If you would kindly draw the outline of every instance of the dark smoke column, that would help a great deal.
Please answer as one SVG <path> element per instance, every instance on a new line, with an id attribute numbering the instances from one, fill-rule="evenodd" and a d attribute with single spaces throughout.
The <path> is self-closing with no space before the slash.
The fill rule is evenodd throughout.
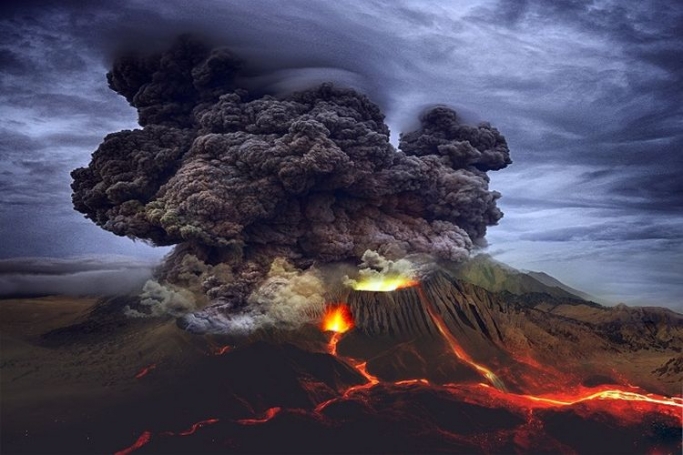
<path id="1" fill-rule="evenodd" d="M 363 95 L 327 84 L 285 97 L 253 96 L 236 84 L 243 62 L 225 49 L 213 49 L 184 36 L 167 52 L 150 56 L 126 56 L 118 59 L 108 77 L 109 85 L 138 110 L 141 129 L 110 134 L 93 154 L 89 167 L 73 170 L 73 206 L 101 227 L 122 236 L 147 240 L 157 245 L 178 245 L 160 272 L 159 279 L 194 291 L 208 302 L 219 302 L 234 309 L 246 305 L 247 297 L 259 286 L 275 258 L 284 258 L 301 270 L 317 263 L 359 259 L 369 248 L 394 259 L 412 253 L 428 253 L 438 258 L 459 261 L 476 245 L 482 242 L 487 228 L 503 216 L 496 206 L 499 193 L 489 191 L 486 171 L 500 169 L 511 163 L 504 136 L 487 124 L 471 127 L 460 124 L 454 111 L 440 106 L 424 114 L 420 130 L 402 135 L 399 152 L 389 143 L 389 131 L 380 109 Z"/>

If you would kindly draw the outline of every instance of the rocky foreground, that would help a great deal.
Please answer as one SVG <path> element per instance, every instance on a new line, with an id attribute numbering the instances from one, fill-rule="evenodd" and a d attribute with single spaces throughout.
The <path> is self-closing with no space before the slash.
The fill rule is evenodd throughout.
<path id="1" fill-rule="evenodd" d="M 407 452 L 564 452 L 568 453 L 681 452 L 683 316 L 667 310 L 623 307 L 608 308 L 578 299 L 532 294 L 493 293 L 440 272 L 422 282 L 423 292 L 468 359 L 459 358 L 428 312 L 415 286 L 390 293 L 350 292 L 346 297 L 357 324 L 353 330 L 337 336 L 336 350 L 331 349 L 332 334 L 310 325 L 296 332 L 261 332 L 246 340 L 194 336 L 178 328 L 173 320 L 126 320 L 121 311 L 132 299 L 124 297 L 103 301 L 53 298 L 0 301 L 2 346 L 2 453 L 109 453 L 288 452 L 292 453 Z M 505 387 L 503 391 L 473 364 L 493 372 Z"/>

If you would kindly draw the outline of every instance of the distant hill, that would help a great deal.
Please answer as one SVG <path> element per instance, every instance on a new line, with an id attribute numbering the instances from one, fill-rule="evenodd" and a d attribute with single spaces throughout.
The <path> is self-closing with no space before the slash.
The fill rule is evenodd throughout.
<path id="1" fill-rule="evenodd" d="M 455 269 L 455 277 L 461 280 L 478 286 L 492 292 L 500 292 L 505 291 L 518 295 L 533 293 L 544 293 L 559 298 L 569 298 L 602 303 L 606 303 L 595 297 L 566 285 L 558 280 L 543 272 L 523 272 L 493 259 L 489 255 L 481 254 Z"/>

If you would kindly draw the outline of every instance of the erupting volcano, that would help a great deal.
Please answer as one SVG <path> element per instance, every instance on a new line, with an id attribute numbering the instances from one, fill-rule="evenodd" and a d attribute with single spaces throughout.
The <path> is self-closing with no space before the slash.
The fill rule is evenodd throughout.
<path id="1" fill-rule="evenodd" d="M 403 133 L 395 148 L 380 108 L 362 93 L 327 83 L 296 93 L 271 93 L 256 84 L 258 69 L 226 48 L 214 48 L 184 35 L 167 52 L 121 55 L 107 77 L 110 87 L 137 109 L 141 128 L 109 134 L 93 155 L 89 166 L 73 170 L 73 207 L 105 230 L 158 245 L 175 246 L 139 295 L 117 296 L 80 308 L 68 321 L 61 313 L 44 318 L 55 324 L 12 346 L 38 345 L 37 359 L 75 367 L 53 378 L 22 372 L 9 381 L 34 381 L 36 390 L 73 382 L 86 391 L 72 401 L 69 393 L 19 410 L 22 417 L 2 426 L 11 451 L 196 453 L 445 452 L 677 452 L 681 450 L 683 358 L 683 315 L 657 308 L 605 307 L 540 282 L 531 283 L 535 292 L 518 292 L 523 286 L 487 290 L 462 272 L 472 253 L 485 245 L 486 230 L 502 219 L 487 174 L 511 164 L 506 139 L 490 124 L 468 125 L 451 109 L 440 105 L 424 111 L 415 130 Z M 79 369 L 84 351 L 93 359 L 85 374 Z"/>
<path id="2" fill-rule="evenodd" d="M 390 384 L 397 386 L 420 384 L 424 386 L 439 387 L 465 400 L 464 392 L 480 397 L 475 399 L 502 407 L 545 408 L 571 406 L 600 399 L 601 404 L 595 404 L 593 412 L 608 412 L 627 421 L 642 412 L 655 411 L 679 419 L 683 424 L 683 397 L 670 397 L 649 393 L 637 393 L 643 391 L 631 385 L 626 385 L 619 388 L 604 385 L 592 388 L 566 382 L 556 384 L 553 392 L 546 392 L 541 395 L 533 395 L 534 383 L 521 384 L 517 382 L 518 391 L 509 393 L 504 383 L 492 370 L 475 361 L 463 348 L 450 330 L 446 321 L 431 301 L 420 282 L 399 277 L 391 277 L 388 282 L 392 284 L 398 280 L 412 284 L 403 287 L 415 287 L 424 311 L 428 314 L 439 335 L 443 337 L 445 344 L 458 360 L 471 367 L 482 375 L 498 392 L 489 391 L 489 385 L 471 382 L 458 385 L 453 383 L 437 385 L 425 378 L 417 378 L 394 381 Z M 346 357 L 341 357 L 361 373 L 369 382 L 363 386 L 352 386 L 342 396 L 347 399 L 351 393 L 380 384 L 381 380 L 367 371 L 367 363 Z M 329 352 L 337 357 L 337 345 L 346 329 L 332 334 Z M 625 408 L 608 400 L 616 402 L 623 401 L 645 404 L 640 408 L 630 405 Z M 351 317 L 347 306 L 335 307 L 339 313 L 343 309 L 347 318 Z M 569 378 L 560 370 L 553 372 L 559 377 Z M 317 410 L 324 409 L 333 399 L 318 406 Z M 514 353 L 507 352 L 510 361 L 515 362 Z M 523 364 L 528 367 L 528 361 L 521 360 Z M 481 387 L 475 393 L 473 386 Z M 397 302 L 402 303 L 397 295 Z M 382 277 L 377 277 L 379 283 Z"/>

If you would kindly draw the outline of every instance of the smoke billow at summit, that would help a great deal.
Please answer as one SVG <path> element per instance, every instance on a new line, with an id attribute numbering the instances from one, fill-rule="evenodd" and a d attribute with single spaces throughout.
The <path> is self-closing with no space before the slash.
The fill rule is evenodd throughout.
<path id="1" fill-rule="evenodd" d="M 167 314 L 182 316 L 181 325 L 194 332 L 246 332 L 266 324 L 295 325 L 324 311 L 325 276 L 320 270 L 328 264 L 361 262 L 380 271 L 417 254 L 436 260 L 463 261 L 476 246 L 483 245 L 487 227 L 496 224 L 503 215 L 495 204 L 500 194 L 489 189 L 488 171 L 503 169 L 511 162 L 505 138 L 490 124 L 465 125 L 451 108 L 435 107 L 422 114 L 418 130 L 402 133 L 397 150 L 389 141 L 389 131 L 380 108 L 364 94 L 327 83 L 295 93 L 273 95 L 246 91 L 242 74 L 249 61 L 225 48 L 212 48 L 193 37 L 182 36 L 165 52 L 153 54 L 129 54 L 120 56 L 107 76 L 110 87 L 137 109 L 141 128 L 109 134 L 92 156 L 89 166 L 72 171 L 73 206 L 102 228 L 119 235 L 162 245 L 176 245 L 143 293 L 142 308 L 129 310 L 130 315 Z"/>

